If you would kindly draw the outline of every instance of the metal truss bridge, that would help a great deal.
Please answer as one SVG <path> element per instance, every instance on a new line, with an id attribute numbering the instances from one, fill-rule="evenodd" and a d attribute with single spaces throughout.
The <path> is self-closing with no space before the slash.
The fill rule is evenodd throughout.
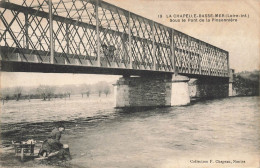
<path id="1" fill-rule="evenodd" d="M 228 77 L 229 69 L 229 57 L 228 52 L 176 30 L 153 21 L 103 1 L 87 0 L 2 0 L 0 3 L 0 51 L 1 71 L 22 72 L 90 73 L 113 74 L 126 74 L 161 73 L 182 74 L 188 76 L 197 76 Z"/>

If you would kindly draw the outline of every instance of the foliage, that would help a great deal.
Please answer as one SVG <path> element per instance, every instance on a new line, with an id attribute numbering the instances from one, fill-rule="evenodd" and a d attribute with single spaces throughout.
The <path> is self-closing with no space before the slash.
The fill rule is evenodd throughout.
<path id="1" fill-rule="evenodd" d="M 40 85 L 36 87 L 22 87 L 20 86 L 11 88 L 1 88 L 1 99 L 6 101 L 11 100 L 17 100 L 25 99 L 30 101 L 30 99 L 43 99 L 44 101 L 49 100 L 53 98 L 69 98 L 73 94 L 81 94 L 83 98 L 85 94 L 88 98 L 89 97 L 93 94 L 97 94 L 100 96 L 103 94 L 107 95 L 111 94 L 112 84 L 102 81 L 97 83 L 93 84 L 70 85 L 56 86 L 44 85 Z"/>
<path id="2" fill-rule="evenodd" d="M 95 90 L 98 92 L 99 96 L 100 97 L 102 93 L 106 94 L 106 97 L 110 92 L 110 88 L 107 82 L 101 81 L 102 82 L 98 82 L 95 86 Z"/>
<path id="3" fill-rule="evenodd" d="M 246 95 L 250 95 L 254 96 L 259 95 L 259 71 L 255 71 L 251 72 L 246 72 L 236 73 L 234 78 L 234 82 L 233 85 L 237 93 L 237 95 L 246 96 Z"/>
<path id="4" fill-rule="evenodd" d="M 48 99 L 50 102 L 50 100 L 54 94 L 55 88 L 54 86 L 42 85 L 40 85 L 36 90 L 39 95 L 41 95 L 44 101 Z"/>
<path id="5" fill-rule="evenodd" d="M 21 87 L 15 87 L 14 92 L 14 96 L 16 99 L 16 101 L 19 101 L 22 94 L 22 92 L 23 88 Z"/>

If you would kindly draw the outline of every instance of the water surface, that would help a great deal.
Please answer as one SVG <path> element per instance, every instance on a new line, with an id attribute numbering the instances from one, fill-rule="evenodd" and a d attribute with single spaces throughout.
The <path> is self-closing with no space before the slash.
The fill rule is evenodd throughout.
<path id="1" fill-rule="evenodd" d="M 1 157 L 1 163 L 3 167 L 15 166 L 20 167 L 55 167 L 55 165 L 44 165 L 29 161 L 23 164 L 12 158 L 13 150 L 10 144 L 10 140 L 16 139 L 23 140 L 31 138 L 42 140 L 46 137 L 56 123 L 60 121 L 63 121 L 67 129 L 61 140 L 64 143 L 69 144 L 73 160 L 61 166 L 70 167 L 184 167 L 182 165 L 199 166 L 242 167 L 257 166 L 259 153 L 260 150 L 259 145 L 259 97 L 237 97 L 203 101 L 194 103 L 188 106 L 151 109 L 134 109 L 122 110 L 113 108 L 113 100 L 112 96 L 99 98 L 95 97 L 89 98 L 73 97 L 70 99 L 58 99 L 50 101 L 33 100 L 29 101 L 10 101 L 2 106 L 1 123 L 1 134 L 3 154 Z M 217 163 L 204 165 L 191 163 L 194 160 L 211 160 L 245 160 L 246 164 L 223 164 Z"/>

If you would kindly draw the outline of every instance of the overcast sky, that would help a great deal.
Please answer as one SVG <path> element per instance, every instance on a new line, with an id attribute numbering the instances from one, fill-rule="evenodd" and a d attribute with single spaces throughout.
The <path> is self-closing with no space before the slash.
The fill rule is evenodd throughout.
<path id="1" fill-rule="evenodd" d="M 237 72 L 246 70 L 250 71 L 259 69 L 259 55 L 260 51 L 259 46 L 260 28 L 259 24 L 260 8 L 260 1 L 256 0 L 228 0 L 230 1 L 221 0 L 171 0 L 105 0 L 108 2 L 128 10 L 176 29 L 197 38 L 223 49 L 229 51 L 230 63 L 230 67 L 235 69 Z M 55 74 L 33 73 L 1 73 L 1 87 L 22 85 L 23 86 L 32 86 L 42 84 L 58 85 L 67 84 L 95 83 L 95 82 L 103 80 L 110 82 L 117 80 L 119 76 L 70 74 Z M 165 16 L 171 14 L 248 14 L 249 18 L 240 19 L 238 22 L 234 23 L 178 23 L 171 23 Z M 162 19 L 156 17 L 160 14 L 164 15 Z"/>

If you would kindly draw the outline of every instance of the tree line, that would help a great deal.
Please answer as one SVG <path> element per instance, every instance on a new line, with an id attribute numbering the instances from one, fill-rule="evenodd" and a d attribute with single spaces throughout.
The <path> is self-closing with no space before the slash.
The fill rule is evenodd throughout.
<path id="1" fill-rule="evenodd" d="M 68 85 L 59 86 L 45 85 L 40 85 L 36 87 L 24 87 L 20 86 L 9 88 L 2 88 L 1 91 L 1 100 L 5 101 L 12 100 L 16 100 L 16 101 L 28 99 L 30 102 L 30 99 L 41 99 L 44 101 L 49 101 L 54 98 L 69 98 L 73 94 L 79 94 L 83 97 L 89 97 L 93 94 L 98 94 L 99 98 L 102 94 L 106 95 L 106 96 L 110 94 L 113 88 L 112 84 L 110 84 L 104 81 L 103 81 L 93 84 Z"/>
<path id="2" fill-rule="evenodd" d="M 233 82 L 234 89 L 236 92 L 237 96 L 259 96 L 259 87 L 260 75 L 260 71 L 253 71 L 251 72 L 245 71 L 238 73 L 235 74 L 234 79 L 234 84 Z"/>

